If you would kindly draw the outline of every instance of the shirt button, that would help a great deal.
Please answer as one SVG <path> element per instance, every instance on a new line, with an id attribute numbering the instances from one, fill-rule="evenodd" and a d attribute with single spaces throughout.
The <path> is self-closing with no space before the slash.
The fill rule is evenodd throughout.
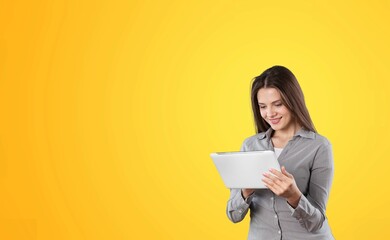
<path id="1" fill-rule="evenodd" d="M 242 213 L 242 210 L 239 210 L 239 213 Z"/>
<path id="2" fill-rule="evenodd" d="M 271 197 L 271 200 L 275 199 L 273 198 L 275 197 Z"/>
<path id="3" fill-rule="evenodd" d="M 279 229 L 278 234 L 281 234 L 281 231 Z"/>
<path id="4" fill-rule="evenodd" d="M 277 215 L 274 215 L 274 218 L 277 218 Z"/>

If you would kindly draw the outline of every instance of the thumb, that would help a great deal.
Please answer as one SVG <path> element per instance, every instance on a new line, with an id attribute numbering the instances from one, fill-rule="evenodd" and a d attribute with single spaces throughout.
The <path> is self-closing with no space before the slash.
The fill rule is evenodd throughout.
<path id="1" fill-rule="evenodd" d="M 290 178 L 294 177 L 289 173 L 287 172 L 284 166 L 282 166 L 281 169 L 282 173 L 288 177 Z"/>

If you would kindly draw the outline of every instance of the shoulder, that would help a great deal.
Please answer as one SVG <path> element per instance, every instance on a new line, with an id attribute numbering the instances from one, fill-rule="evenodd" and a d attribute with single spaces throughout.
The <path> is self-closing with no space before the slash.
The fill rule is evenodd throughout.
<path id="1" fill-rule="evenodd" d="M 311 147 L 330 146 L 331 144 L 329 140 L 324 136 L 316 132 L 304 129 L 300 129 L 295 135 L 294 137 L 301 137 L 299 138 L 304 140 L 300 140 L 301 144 L 310 145 Z"/>
<path id="2" fill-rule="evenodd" d="M 318 133 L 314 133 L 314 139 L 318 144 L 322 145 L 327 146 L 331 145 L 331 142 L 324 136 Z"/>
<path id="3" fill-rule="evenodd" d="M 313 156 L 314 164 L 322 166 L 326 166 L 330 167 L 332 166 L 333 152 L 331 142 L 324 136 L 318 133 L 311 132 L 312 134 L 312 139 L 306 139 L 308 140 L 303 142 L 302 147 L 303 148 L 310 152 L 314 154 Z"/>
<path id="4" fill-rule="evenodd" d="M 241 147 L 241 151 L 260 150 L 265 150 L 266 145 L 264 142 L 265 138 L 266 140 L 266 136 L 265 132 L 262 132 L 248 137 L 244 139 L 244 140 Z"/>
<path id="5" fill-rule="evenodd" d="M 329 168 L 333 168 L 333 154 L 332 145 L 330 141 L 324 136 L 317 133 L 315 133 L 315 142 L 316 146 L 314 146 L 314 149 L 316 149 L 315 154 L 314 163 L 317 167 L 319 166 L 323 166 Z"/>
<path id="6" fill-rule="evenodd" d="M 324 136 L 318 133 L 311 131 L 305 130 L 301 130 L 298 134 L 300 138 L 299 138 L 295 147 L 298 151 L 305 151 L 310 152 L 316 155 L 321 154 L 325 152 L 332 152 L 332 146 L 329 140 Z"/>

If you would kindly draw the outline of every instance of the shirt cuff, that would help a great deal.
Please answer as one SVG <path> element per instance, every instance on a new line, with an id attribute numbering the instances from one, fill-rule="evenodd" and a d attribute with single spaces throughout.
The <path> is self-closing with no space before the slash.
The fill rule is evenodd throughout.
<path id="1" fill-rule="evenodd" d="M 292 207 L 287 203 L 289 208 L 291 211 L 291 216 L 299 220 L 301 220 L 305 219 L 309 217 L 313 214 L 315 210 L 306 197 L 302 194 L 297 206 L 295 209 Z"/>

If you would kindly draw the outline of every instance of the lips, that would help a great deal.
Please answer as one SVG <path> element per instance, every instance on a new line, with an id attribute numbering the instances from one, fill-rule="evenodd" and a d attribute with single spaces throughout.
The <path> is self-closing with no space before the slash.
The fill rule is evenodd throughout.
<path id="1" fill-rule="evenodd" d="M 279 123 L 282 117 L 278 118 L 270 119 L 268 120 L 272 123 L 271 124 L 275 125 Z"/>

